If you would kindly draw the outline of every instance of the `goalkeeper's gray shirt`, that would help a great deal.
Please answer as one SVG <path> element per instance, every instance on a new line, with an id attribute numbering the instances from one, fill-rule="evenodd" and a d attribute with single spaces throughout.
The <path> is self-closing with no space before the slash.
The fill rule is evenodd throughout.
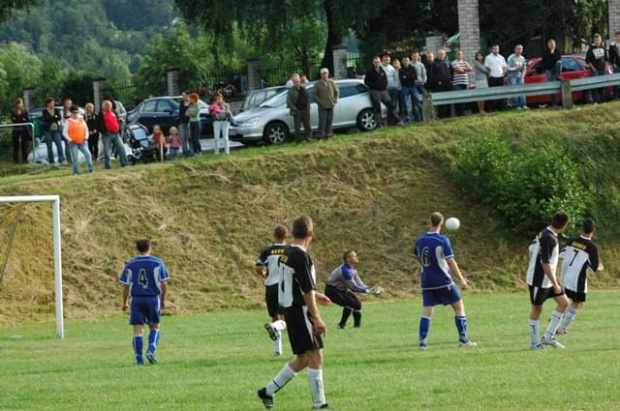
<path id="1" fill-rule="evenodd" d="M 349 289 L 356 292 L 365 293 L 369 288 L 361 280 L 356 269 L 345 262 L 334 270 L 329 277 L 326 283 L 342 291 Z"/>

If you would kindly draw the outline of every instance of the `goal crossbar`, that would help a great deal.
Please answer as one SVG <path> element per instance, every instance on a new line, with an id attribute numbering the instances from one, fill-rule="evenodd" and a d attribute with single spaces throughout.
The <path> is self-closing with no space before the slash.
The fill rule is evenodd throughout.
<path id="1" fill-rule="evenodd" d="M 55 304 L 56 328 L 56 336 L 62 340 L 64 336 L 63 297 L 62 286 L 61 242 L 60 219 L 60 195 L 36 195 L 34 196 L 0 196 L 0 203 L 13 203 L 36 202 L 51 202 L 53 207 L 53 228 L 54 262 L 54 282 Z"/>

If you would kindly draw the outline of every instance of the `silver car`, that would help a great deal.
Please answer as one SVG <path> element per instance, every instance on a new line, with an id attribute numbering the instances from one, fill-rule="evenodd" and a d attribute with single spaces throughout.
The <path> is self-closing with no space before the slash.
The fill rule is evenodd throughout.
<path id="1" fill-rule="evenodd" d="M 235 116 L 235 121 L 237 125 L 231 128 L 230 133 L 231 139 L 240 140 L 244 143 L 255 143 L 261 141 L 271 144 L 280 144 L 287 140 L 294 131 L 294 122 L 286 103 L 288 90 L 285 90 L 254 108 L 243 112 Z M 340 98 L 334 110 L 333 129 L 343 129 L 356 127 L 363 131 L 373 130 L 377 125 L 375 121 L 368 87 L 361 80 L 353 79 L 336 80 L 340 93 Z M 318 129 L 318 112 L 317 105 L 314 100 L 313 83 L 306 86 L 309 95 L 311 124 L 313 130 Z"/>

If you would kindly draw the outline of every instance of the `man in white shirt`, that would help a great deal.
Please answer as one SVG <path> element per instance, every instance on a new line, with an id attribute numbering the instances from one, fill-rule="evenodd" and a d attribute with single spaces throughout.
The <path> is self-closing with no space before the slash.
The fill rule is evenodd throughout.
<path id="1" fill-rule="evenodd" d="M 494 43 L 491 47 L 491 53 L 485 57 L 484 65 L 490 70 L 488 82 L 490 87 L 494 87 L 503 86 L 504 80 L 507 70 L 507 64 L 505 58 L 499 54 L 499 45 Z M 491 111 L 501 110 L 505 105 L 505 100 L 494 100 L 489 102 L 488 107 Z"/>

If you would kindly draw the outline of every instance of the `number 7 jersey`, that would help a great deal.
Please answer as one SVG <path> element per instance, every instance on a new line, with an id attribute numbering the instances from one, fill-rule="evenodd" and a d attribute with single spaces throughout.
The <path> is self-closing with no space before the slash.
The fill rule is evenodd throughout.
<path id="1" fill-rule="evenodd" d="M 596 244 L 586 237 L 580 236 L 569 239 L 567 246 L 561 251 L 560 258 L 563 258 L 561 277 L 560 282 L 565 288 L 574 292 L 587 293 L 587 277 L 589 269 L 596 273 L 599 264 L 598 251 Z"/>
<path id="2" fill-rule="evenodd" d="M 160 296 L 161 292 L 161 283 L 169 280 L 169 275 L 166 266 L 162 260 L 156 257 L 148 255 L 141 255 L 134 258 L 127 263 L 119 281 L 121 284 L 130 286 L 130 293 L 132 297 Z"/>

